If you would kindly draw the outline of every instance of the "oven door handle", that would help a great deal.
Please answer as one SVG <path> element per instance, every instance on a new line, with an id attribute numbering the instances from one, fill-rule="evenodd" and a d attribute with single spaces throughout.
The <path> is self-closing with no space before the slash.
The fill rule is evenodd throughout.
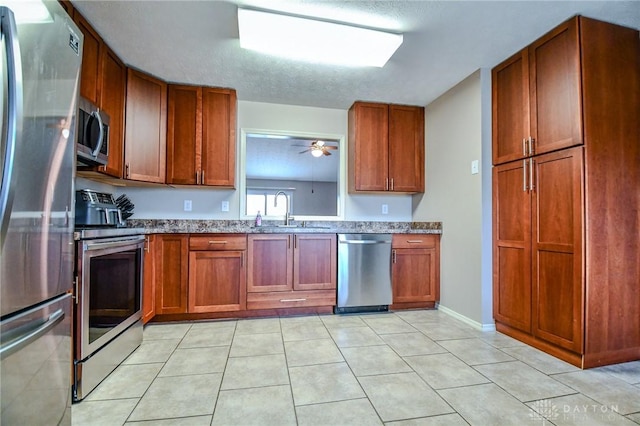
<path id="1" fill-rule="evenodd" d="M 135 237 L 118 239 L 117 241 L 99 242 L 101 241 L 85 241 L 84 245 L 86 250 L 91 250 L 104 249 L 123 246 L 133 243 L 137 243 L 141 242 L 144 243 L 144 236 L 139 236 Z"/>

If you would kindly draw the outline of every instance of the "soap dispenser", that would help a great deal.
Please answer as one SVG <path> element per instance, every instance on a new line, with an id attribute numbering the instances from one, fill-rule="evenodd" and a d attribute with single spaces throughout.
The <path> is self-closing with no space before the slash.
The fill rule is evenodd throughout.
<path id="1" fill-rule="evenodd" d="M 260 227 L 262 224 L 262 218 L 261 213 L 259 210 L 255 219 L 255 225 L 256 227 Z"/>

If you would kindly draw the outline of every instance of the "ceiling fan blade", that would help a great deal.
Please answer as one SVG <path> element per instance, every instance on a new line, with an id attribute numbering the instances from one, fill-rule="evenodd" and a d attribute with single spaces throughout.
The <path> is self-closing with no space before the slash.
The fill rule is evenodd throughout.
<path id="1" fill-rule="evenodd" d="M 299 152 L 299 154 L 302 154 L 310 151 L 312 149 L 310 148 L 307 149 Z"/>
<path id="2" fill-rule="evenodd" d="M 338 149 L 338 147 L 332 146 L 324 146 L 323 149 L 336 150 Z"/>
<path id="3" fill-rule="evenodd" d="M 323 149 L 323 151 L 322 149 L 324 155 L 327 156 L 331 155 L 332 154 L 328 151 Z"/>

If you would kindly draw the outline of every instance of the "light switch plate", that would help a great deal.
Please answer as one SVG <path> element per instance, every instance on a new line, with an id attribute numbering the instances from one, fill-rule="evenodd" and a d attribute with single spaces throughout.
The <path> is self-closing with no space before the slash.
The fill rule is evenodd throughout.
<path id="1" fill-rule="evenodd" d="M 229 201 L 222 201 L 221 204 L 221 211 L 224 212 L 228 212 L 229 210 Z"/>
<path id="2" fill-rule="evenodd" d="M 184 205 L 183 210 L 186 211 L 192 211 L 192 200 L 184 200 Z"/>
<path id="3" fill-rule="evenodd" d="M 471 174 L 478 174 L 479 172 L 479 161 L 477 160 L 473 160 L 471 163 Z"/>

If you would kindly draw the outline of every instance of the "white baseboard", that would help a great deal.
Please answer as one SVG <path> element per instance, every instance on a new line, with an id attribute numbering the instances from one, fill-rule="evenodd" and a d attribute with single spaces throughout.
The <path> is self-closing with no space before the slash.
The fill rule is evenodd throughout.
<path id="1" fill-rule="evenodd" d="M 439 310 L 479 330 L 485 332 L 489 332 L 496 331 L 495 323 L 491 323 L 483 324 L 467 317 L 445 306 L 438 304 L 438 310 Z"/>

